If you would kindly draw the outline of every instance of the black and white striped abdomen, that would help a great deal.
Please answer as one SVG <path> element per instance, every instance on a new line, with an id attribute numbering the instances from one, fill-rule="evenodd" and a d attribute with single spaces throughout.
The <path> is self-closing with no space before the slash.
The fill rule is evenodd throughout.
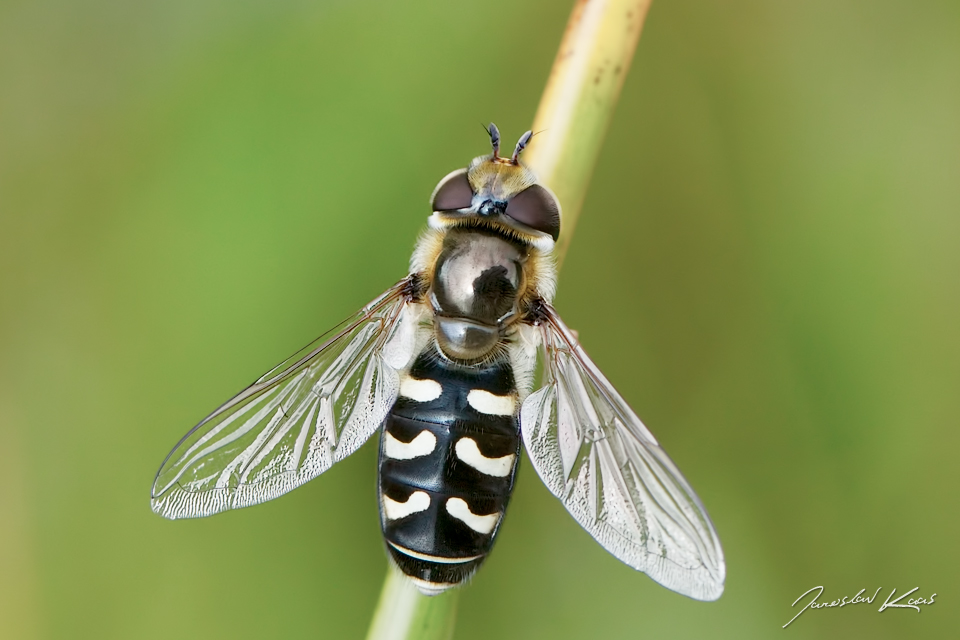
<path id="1" fill-rule="evenodd" d="M 400 394 L 382 429 L 379 470 L 381 524 L 387 547 L 395 563 L 426 593 L 436 593 L 467 580 L 491 549 L 514 484 L 521 443 L 516 409 L 517 397 L 513 373 L 508 361 L 476 366 L 459 365 L 442 358 L 432 345 L 418 357 L 409 374 L 402 379 Z"/>

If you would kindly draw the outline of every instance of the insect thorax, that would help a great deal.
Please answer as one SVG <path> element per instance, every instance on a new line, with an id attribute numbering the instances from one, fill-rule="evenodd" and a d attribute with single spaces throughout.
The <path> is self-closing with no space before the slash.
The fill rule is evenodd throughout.
<path id="1" fill-rule="evenodd" d="M 434 307 L 437 341 L 444 354 L 455 359 L 469 361 L 484 358 L 493 351 L 501 340 L 504 326 L 517 312 L 519 297 L 526 284 L 525 267 L 528 255 L 527 247 L 493 231 L 480 228 L 454 228 L 445 233 L 433 270 L 431 286 L 431 302 Z"/>

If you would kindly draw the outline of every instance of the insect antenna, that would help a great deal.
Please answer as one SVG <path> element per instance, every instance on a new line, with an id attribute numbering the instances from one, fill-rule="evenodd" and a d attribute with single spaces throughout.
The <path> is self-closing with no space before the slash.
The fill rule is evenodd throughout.
<path id="1" fill-rule="evenodd" d="M 519 164 L 519 155 L 526 147 L 533 135 L 533 131 L 528 131 L 522 135 L 517 144 L 511 160 L 514 165 Z"/>
<path id="2" fill-rule="evenodd" d="M 494 159 L 499 159 L 500 139 L 500 133 L 497 127 L 494 123 L 490 123 L 486 129 L 490 137 L 492 146 Z"/>

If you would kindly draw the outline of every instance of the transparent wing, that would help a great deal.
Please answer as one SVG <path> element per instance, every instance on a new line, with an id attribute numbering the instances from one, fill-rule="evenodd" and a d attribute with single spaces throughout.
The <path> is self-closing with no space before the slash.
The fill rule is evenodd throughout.
<path id="1" fill-rule="evenodd" d="M 403 280 L 356 314 L 279 365 L 195 426 L 168 455 L 154 481 L 151 504 L 155 513 L 171 519 L 200 517 L 273 499 L 311 480 L 359 448 L 377 430 L 398 395 L 398 370 L 406 367 L 413 356 L 420 304 L 408 302 L 404 291 L 409 280 Z"/>
<path id="2" fill-rule="evenodd" d="M 550 306 L 545 306 L 546 319 L 539 325 L 546 386 L 531 394 L 522 404 L 520 420 L 525 446 L 540 477 L 578 522 L 607 550 L 629 566 L 644 572 L 661 585 L 698 600 L 715 600 L 722 594 L 725 576 L 723 553 L 716 532 L 700 500 L 649 431 L 581 349 L 576 338 Z"/>

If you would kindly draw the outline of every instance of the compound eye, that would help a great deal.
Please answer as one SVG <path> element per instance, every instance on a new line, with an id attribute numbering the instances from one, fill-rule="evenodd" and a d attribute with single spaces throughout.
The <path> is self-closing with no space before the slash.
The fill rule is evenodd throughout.
<path id="1" fill-rule="evenodd" d="M 547 189 L 539 185 L 532 185 L 512 198 L 507 204 L 505 214 L 517 221 L 535 230 L 551 235 L 554 240 L 558 239 L 560 227 L 560 207 L 554 195 Z"/>
<path id="2" fill-rule="evenodd" d="M 467 178 L 467 169 L 462 169 L 451 173 L 441 180 L 434 192 L 431 199 L 431 206 L 433 211 L 449 211 L 467 208 L 471 206 L 474 194 Z"/>

